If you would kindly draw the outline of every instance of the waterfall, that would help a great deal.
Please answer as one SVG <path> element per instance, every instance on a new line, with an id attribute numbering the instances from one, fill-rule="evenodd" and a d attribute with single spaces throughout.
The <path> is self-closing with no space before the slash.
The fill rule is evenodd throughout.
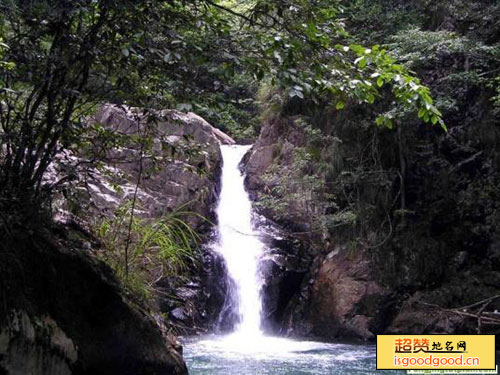
<path id="1" fill-rule="evenodd" d="M 264 249 L 264 247 L 253 228 L 251 220 L 252 212 L 251 202 L 247 193 L 244 188 L 244 178 L 239 169 L 239 163 L 251 146 L 232 145 L 234 146 L 220 146 L 223 158 L 222 185 L 217 211 L 219 226 L 218 242 L 214 249 L 221 254 L 226 263 L 229 276 L 235 283 L 234 298 L 237 302 L 237 311 L 239 318 L 234 334 L 238 336 L 242 335 L 245 339 L 259 337 L 263 334 L 260 327 L 262 305 L 260 294 L 263 281 L 259 274 L 259 261 Z"/>
<path id="2" fill-rule="evenodd" d="M 251 146 L 221 146 L 223 159 L 222 186 L 217 211 L 219 224 L 218 229 L 218 242 L 211 247 L 224 258 L 229 276 L 232 280 L 229 300 L 238 302 L 225 307 L 240 317 L 231 334 L 225 335 L 211 334 L 197 338 L 189 338 L 185 343 L 184 357 L 188 363 L 190 374 L 211 375 L 242 374 L 344 374 L 353 371 L 360 374 L 367 374 L 363 370 L 368 362 L 375 363 L 375 350 L 339 344 L 329 344 L 265 335 L 260 328 L 262 305 L 260 294 L 263 284 L 263 280 L 259 272 L 259 264 L 266 248 L 259 239 L 260 233 L 252 228 L 252 209 L 250 199 L 244 188 L 244 179 L 238 167 L 241 160 Z M 223 310 L 221 317 L 227 316 Z"/>
<path id="3" fill-rule="evenodd" d="M 218 229 L 218 242 L 211 247 L 224 258 L 229 276 L 235 287 L 230 289 L 230 300 L 238 303 L 227 307 L 240 317 L 231 334 L 225 335 L 209 335 L 187 340 L 185 355 L 190 367 L 190 373 L 203 375 L 228 374 L 327 374 L 345 374 L 346 363 L 353 362 L 352 368 L 361 374 L 359 364 L 364 358 L 374 361 L 376 351 L 339 344 L 330 344 L 308 341 L 302 341 L 267 335 L 260 329 L 262 305 L 260 293 L 263 285 L 263 280 L 259 272 L 259 264 L 266 248 L 259 239 L 260 233 L 253 228 L 251 202 L 244 188 L 244 179 L 238 167 L 241 160 L 251 146 L 221 146 L 223 159 L 222 186 L 217 211 L 219 224 Z"/>

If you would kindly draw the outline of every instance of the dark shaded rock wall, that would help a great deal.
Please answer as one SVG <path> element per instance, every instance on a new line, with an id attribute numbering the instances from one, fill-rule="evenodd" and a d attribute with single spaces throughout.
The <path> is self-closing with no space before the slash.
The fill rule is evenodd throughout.
<path id="1" fill-rule="evenodd" d="M 297 116 L 276 118 L 263 125 L 260 137 L 246 158 L 247 185 L 259 213 L 280 224 L 289 235 L 300 239 L 314 259 L 279 322 L 282 331 L 291 335 L 314 336 L 331 340 L 339 338 L 369 340 L 379 333 L 394 332 L 474 333 L 477 329 L 477 320 L 446 312 L 442 309 L 464 306 L 500 294 L 500 285 L 497 250 L 499 233 L 498 218 L 500 211 L 498 148 L 491 148 L 492 142 L 498 145 L 498 126 L 489 138 L 477 137 L 478 128 L 491 124 L 492 113 L 490 103 L 482 102 L 481 118 L 466 117 L 458 122 L 449 118 L 450 131 L 445 135 L 436 129 L 416 124 L 404 125 L 406 174 L 405 179 L 406 209 L 401 212 L 398 143 L 397 132 L 374 128 L 368 109 L 354 107 L 339 114 L 329 113 L 323 125 L 337 140 L 339 173 L 320 177 L 327 180 L 325 191 L 337 197 L 354 192 L 358 219 L 355 225 L 345 225 L 320 233 L 310 232 L 309 211 L 300 199 L 290 201 L 285 214 L 276 206 L 259 204 L 269 196 L 281 197 L 296 194 L 295 181 L 281 177 L 293 169 L 294 150 L 301 146 L 315 154 L 318 145 L 311 144 L 296 122 Z M 358 159 L 368 150 L 378 157 L 376 165 L 365 164 L 360 170 Z M 490 312 L 500 309 L 500 300 L 487 305 Z M 339 198 L 336 203 L 340 210 L 350 206 Z M 333 163 L 320 153 L 319 162 Z M 359 181 L 346 180 L 358 173 Z M 312 202 L 313 206 L 321 208 L 321 202 Z M 494 333 L 495 327 L 482 328 Z M 370 173 L 380 176 L 367 178 Z M 333 146 L 323 144 L 325 150 Z"/>
<path id="2" fill-rule="evenodd" d="M 0 368 L 8 375 L 34 374 L 59 375 L 97 375 L 186 374 L 187 370 L 183 361 L 180 347 L 172 336 L 163 337 L 156 323 L 123 295 L 116 279 L 106 265 L 89 257 L 82 249 L 88 248 L 89 242 L 80 234 L 62 227 L 43 230 L 24 228 L 14 224 L 7 233 L 3 232 L 0 249 Z"/>
<path id="3" fill-rule="evenodd" d="M 112 218 L 117 208 L 134 197 L 139 173 L 142 173 L 141 182 L 137 190 L 137 215 L 147 218 L 157 218 L 176 210 L 192 213 L 184 218 L 201 236 L 201 242 L 208 243 L 212 235 L 212 223 L 216 223 L 215 209 L 219 193 L 222 162 L 220 144 L 234 144 L 232 139 L 196 114 L 170 110 L 148 112 L 141 109 L 104 104 L 90 121 L 119 136 L 134 137 L 140 135 L 150 137 L 152 145 L 141 161 L 140 146 L 130 141 L 104 150 L 104 156 L 102 146 L 98 143 L 83 151 L 81 155 L 64 154 L 60 156 L 61 164 L 56 163 L 47 180 L 55 181 L 67 172 L 68 164 L 75 166 L 73 202 L 61 194 L 55 201 L 56 219 L 64 222 L 78 219 L 85 225 L 104 217 Z M 217 324 L 218 314 L 224 303 L 227 286 L 219 280 L 225 280 L 224 262 L 205 245 L 196 249 L 187 277 L 163 277 L 157 281 L 155 287 L 158 292 L 158 307 L 178 329 L 179 333 L 191 333 L 205 330 Z M 92 166 L 84 169 L 75 167 L 98 151 L 104 159 L 99 168 Z"/>
<path id="4" fill-rule="evenodd" d="M 246 158 L 247 184 L 259 212 L 278 223 L 292 236 L 300 238 L 314 259 L 306 276 L 289 304 L 282 322 L 283 330 L 291 334 L 318 336 L 330 339 L 355 337 L 365 340 L 383 332 L 430 333 L 477 333 L 479 321 L 473 316 L 484 303 L 465 308 L 470 317 L 449 310 L 474 304 L 500 294 L 499 242 L 500 194 L 500 115 L 496 77 L 499 69 L 499 57 L 477 51 L 498 51 L 499 26 L 495 21 L 500 10 L 496 2 L 454 0 L 446 2 L 383 1 L 371 0 L 347 5 L 346 24 L 356 38 L 368 45 L 387 44 L 393 55 L 418 75 L 429 87 L 449 131 L 421 124 L 414 114 L 399 114 L 395 129 L 379 129 L 374 124 L 376 116 L 392 107 L 389 100 L 382 98 L 370 106 L 349 101 L 343 111 L 305 100 L 284 98 L 279 114 L 269 115 L 253 148 Z M 490 317 L 499 317 L 500 300 L 496 299 L 484 307 Z M 498 325 L 481 326 L 482 332 L 499 333 Z M 297 162 L 297 153 L 300 149 L 309 156 Z M 313 220 L 327 223 L 315 226 Z"/>

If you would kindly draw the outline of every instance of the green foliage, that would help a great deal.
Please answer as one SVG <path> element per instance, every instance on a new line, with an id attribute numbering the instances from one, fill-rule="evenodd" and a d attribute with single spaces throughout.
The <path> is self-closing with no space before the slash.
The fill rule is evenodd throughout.
<path id="1" fill-rule="evenodd" d="M 421 84 L 419 79 L 410 76 L 402 65 L 396 64 L 396 60 L 389 56 L 386 51 L 375 45 L 372 49 L 366 49 L 357 45 L 353 45 L 348 48 L 355 52 L 358 57 L 355 62 L 362 71 L 370 64 L 376 62 L 377 68 L 370 76 L 375 82 L 366 81 L 355 83 L 355 89 L 360 90 L 366 95 L 365 101 L 369 103 L 373 103 L 377 94 L 377 90 L 373 87 L 382 87 L 387 84 L 391 85 L 393 94 L 398 104 L 406 111 L 418 110 L 418 118 L 422 119 L 425 123 L 439 124 L 444 130 L 447 130 L 441 117 L 441 113 L 434 105 L 431 97 L 429 88 Z M 377 117 L 376 121 L 377 125 L 384 125 L 390 129 L 394 127 L 394 116 L 392 112 L 387 112 Z M 338 47 L 345 51 L 347 47 Z M 351 87 L 354 85 L 351 81 Z"/>
<path id="2" fill-rule="evenodd" d="M 396 102 L 408 112 L 417 113 L 424 122 L 443 125 L 440 113 L 433 105 L 429 90 L 378 46 L 367 48 L 349 42 L 339 3 L 325 0 L 311 2 L 302 0 L 286 1 L 255 0 L 241 5 L 211 0 L 184 1 L 127 1 L 81 0 L 70 2 L 23 1 L 9 0 L 1 4 L 0 36 L 9 47 L 1 52 L 12 69 L 3 69 L 0 80 L 5 87 L 0 93 L 0 118 L 2 150 L 5 154 L 0 163 L 0 188 L 12 197 L 33 206 L 42 198 L 43 176 L 57 153 L 69 148 L 78 149 L 83 139 L 92 145 L 92 133 L 86 125 L 86 120 L 98 103 L 106 101 L 153 109 L 172 107 L 196 111 L 208 117 L 210 121 L 242 140 L 248 140 L 259 127 L 255 120 L 255 109 L 251 100 L 256 91 L 256 82 L 265 78 L 285 94 L 285 102 L 292 100 L 336 107 L 339 111 L 351 102 L 372 103 L 390 89 Z M 393 127 L 393 120 L 389 111 L 378 117 L 377 124 Z"/>
<path id="3" fill-rule="evenodd" d="M 286 133 L 292 133 L 307 140 L 307 147 L 291 147 L 284 144 L 275 151 L 274 161 L 261 178 L 267 187 L 259 193 L 259 199 L 256 204 L 259 208 L 271 210 L 277 219 L 283 222 L 289 222 L 302 223 L 307 233 L 315 235 L 326 233 L 336 227 L 355 224 L 356 220 L 355 214 L 347 210 L 340 209 L 336 203 L 336 197 L 329 188 L 322 170 L 324 155 L 324 147 L 332 140 L 303 119 L 299 118 L 287 125 Z"/>
<path id="4" fill-rule="evenodd" d="M 388 42 L 388 38 L 401 30 L 405 30 L 412 26 L 419 26 L 424 22 L 425 16 L 425 12 L 419 8 L 416 2 L 403 2 L 396 0 L 379 1 L 379 0 L 348 0 L 342 2 L 347 26 L 353 37 L 365 43 L 372 44 Z"/>
<path id="5" fill-rule="evenodd" d="M 259 119 L 262 123 L 268 122 L 273 118 L 277 117 L 281 112 L 285 104 L 285 100 L 283 92 L 277 87 L 272 85 L 268 82 L 264 81 L 261 84 L 256 95 L 256 103 L 258 107 Z"/>
<path id="6" fill-rule="evenodd" d="M 411 29 L 399 33 L 392 37 L 392 41 L 389 46 L 397 58 L 405 64 L 408 68 L 421 73 L 429 70 L 433 70 L 433 90 L 438 106 L 448 113 L 456 113 L 467 104 L 471 90 L 477 90 L 485 86 L 492 85 L 494 76 L 490 74 L 496 71 L 500 57 L 500 45 L 489 46 L 465 36 L 453 32 L 443 31 L 425 31 L 418 29 Z"/>
<path id="7" fill-rule="evenodd" d="M 200 238 L 186 221 L 187 217 L 197 215 L 190 212 L 176 211 L 160 218 L 146 219 L 134 215 L 131 219 L 132 210 L 132 203 L 128 202 L 119 207 L 112 218 L 106 218 L 95 223 L 95 231 L 98 237 L 102 241 L 103 249 L 99 254 L 115 271 L 125 287 L 137 297 L 145 301 L 154 293 L 154 283 L 164 277 L 181 276 L 188 270 L 188 265 L 194 262 L 193 252 Z M 130 237 L 128 232 L 130 220 L 131 220 Z"/>
<path id="8" fill-rule="evenodd" d="M 404 2 L 396 0 L 358 0 L 343 2 L 346 29 L 353 31 L 352 35 L 335 40 L 335 49 L 341 56 L 323 61 L 328 72 L 321 75 L 321 83 L 312 83 L 308 78 L 307 57 L 301 67 L 290 73 L 291 84 L 275 89 L 277 100 L 268 104 L 273 95 L 266 95 L 267 119 L 276 128 L 277 124 L 303 116 L 313 129 L 321 129 L 321 136 L 283 131 L 283 141 L 275 140 L 276 155 L 286 155 L 275 159 L 265 177 L 262 206 L 273 214 L 276 210 L 281 221 L 291 216 L 292 222 L 309 221 L 307 217 L 314 217 L 314 227 L 328 230 L 337 243 L 348 241 L 364 248 L 386 250 L 397 233 L 408 234 L 406 226 L 411 225 L 422 228 L 421 222 L 433 221 L 424 231 L 434 230 L 434 221 L 443 227 L 465 227 L 463 223 L 455 225 L 440 219 L 449 210 L 462 210 L 453 203 L 462 198 L 463 181 L 473 181 L 482 164 L 481 173 L 496 175 L 498 140 L 498 108 L 492 111 L 492 104 L 500 107 L 498 23 L 492 19 L 498 18 L 500 6 L 494 2 L 452 0 L 448 2 Z M 288 150 L 298 145 L 309 153 L 308 169 L 294 172 L 301 163 L 295 158 L 292 163 Z M 449 134 L 418 126 L 419 121 L 444 126 L 444 118 L 448 126 L 457 128 Z M 313 175 L 315 184 L 301 192 L 294 185 Z M 354 41 L 382 44 L 368 49 Z M 323 95 L 315 95 L 322 84 L 328 91 Z M 375 113 L 379 129 L 369 124 Z M 306 210 L 293 200 L 308 201 Z M 457 196 L 450 196 L 451 189 L 456 189 Z M 316 243 L 321 247 L 324 238 Z"/>
<path id="9" fill-rule="evenodd" d="M 4 59 L 5 57 L 5 53 L 9 48 L 7 44 L 3 43 L 3 39 L 1 37 L 0 40 L 0 70 L 4 72 L 11 70 L 15 68 L 15 64 L 11 62 Z M 0 89 L 4 89 L 5 85 L 2 81 L 2 83 Z"/>
<path id="10" fill-rule="evenodd" d="M 498 59 L 500 52 L 499 46 L 488 46 L 484 44 L 453 32 L 445 31 L 426 31 L 416 28 L 401 32 L 392 37 L 392 42 L 389 46 L 394 55 L 412 69 L 418 70 L 430 66 L 453 66 L 454 68 L 463 72 L 467 72 L 472 69 L 477 70 L 485 69 L 491 61 Z"/>
<path id="11" fill-rule="evenodd" d="M 208 91 L 203 93 L 199 93 L 195 98 L 185 98 L 190 101 L 186 110 L 191 110 L 202 116 L 213 125 L 230 135 L 238 142 L 244 142 L 255 138 L 259 129 L 259 125 L 256 120 L 256 110 L 254 100 L 256 89 L 256 80 L 248 74 L 244 73 L 236 73 L 224 82 L 224 77 L 217 77 L 218 72 L 214 72 L 214 91 Z M 178 109 L 184 109 L 178 106 Z"/>

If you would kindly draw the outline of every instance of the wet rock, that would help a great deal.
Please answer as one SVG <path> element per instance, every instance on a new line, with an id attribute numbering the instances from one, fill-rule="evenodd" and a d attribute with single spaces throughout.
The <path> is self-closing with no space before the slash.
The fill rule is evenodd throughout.
<path id="1" fill-rule="evenodd" d="M 186 368 L 179 350 L 172 345 L 173 340 L 164 340 L 162 333 L 154 319 L 134 305 L 123 293 L 111 269 L 103 263 L 88 256 L 82 249 L 82 242 L 77 240 L 78 234 L 69 235 L 64 227 L 56 230 L 33 230 L 30 235 L 23 230 L 12 231 L 0 244 L 0 296 L 3 307 L 0 311 L 0 372 L 16 375 L 26 374 L 55 375 L 110 375 L 187 374 Z"/>
<path id="2" fill-rule="evenodd" d="M 72 340 L 68 338 L 64 331 L 48 316 L 31 318 L 26 312 L 13 310 L 8 315 L 8 324 L 0 332 L 0 370 L 2 366 L 8 373 L 13 375 L 30 374 L 71 375 L 73 366 L 78 358 L 78 352 Z"/>
<path id="3" fill-rule="evenodd" d="M 198 287 L 194 288 L 183 287 L 179 288 L 175 291 L 176 296 L 177 296 L 184 300 L 190 300 L 194 298 L 197 294 L 197 290 L 199 289 L 199 285 L 198 283 Z"/>
<path id="4" fill-rule="evenodd" d="M 170 316 L 179 321 L 184 322 L 188 319 L 183 308 L 175 308 L 170 312 Z"/>
<path id="5" fill-rule="evenodd" d="M 259 213 L 276 223 L 287 233 L 305 232 L 301 239 L 305 243 L 311 243 L 312 262 L 300 286 L 289 302 L 281 321 L 285 333 L 333 339 L 357 337 L 362 340 L 371 339 L 374 334 L 386 332 L 403 332 L 406 326 L 412 333 L 435 332 L 474 332 L 475 319 L 465 319 L 450 315 L 442 316 L 442 309 L 468 305 L 498 294 L 500 282 L 497 273 L 500 268 L 499 222 L 500 218 L 498 131 L 492 124 L 498 123 L 498 111 L 494 111 L 487 93 L 481 89 L 472 95 L 468 92 L 458 111 L 445 120 L 451 125 L 447 134 L 428 131 L 426 127 L 404 125 L 404 139 L 405 176 L 401 176 L 401 157 L 394 151 L 403 146 L 394 133 L 372 129 L 369 124 L 372 113 L 365 106 L 355 106 L 342 113 L 324 111 L 314 119 L 306 117 L 306 122 L 313 120 L 313 129 L 321 129 L 322 139 L 310 140 L 298 127 L 294 110 L 270 119 L 263 126 L 259 138 L 246 156 L 243 169 L 247 172 L 246 185 Z M 329 215 L 348 210 L 356 213 L 357 223 L 328 227 L 328 233 L 314 234 L 308 221 L 317 207 L 318 216 L 327 219 Z M 320 197 L 301 202 L 300 198 L 308 190 L 297 192 L 296 186 L 304 175 L 315 176 L 327 185 L 324 190 L 331 198 Z M 299 173 L 291 161 L 294 149 L 309 150 L 312 162 L 301 164 Z M 286 263 L 281 255 L 271 265 L 267 259 L 265 267 L 271 275 L 278 275 Z M 270 279 L 265 298 L 274 301 L 280 293 L 275 290 L 286 286 L 275 286 Z M 323 199 L 337 207 L 323 209 L 317 203 Z M 435 305 L 433 309 L 423 309 L 415 300 Z M 364 155 L 368 148 L 374 153 L 373 164 Z M 359 245 L 350 256 L 345 248 L 354 243 Z M 327 166 L 328 172 L 324 175 L 317 165 Z M 500 307 L 487 305 L 490 312 Z M 405 201 L 400 202 L 404 191 Z"/>
<path id="6" fill-rule="evenodd" d="M 276 333 L 282 332 L 283 328 L 283 321 L 285 314 L 293 299 L 299 292 L 311 263 L 311 258 L 308 252 L 300 242 L 293 238 L 287 237 L 285 233 L 269 222 L 260 218 L 259 227 L 263 234 L 261 240 L 265 243 L 267 248 L 266 253 L 261 261 L 260 270 L 264 281 L 262 289 L 263 315 L 263 325 L 265 330 Z"/>
<path id="7" fill-rule="evenodd" d="M 197 257 L 202 260 L 193 271 L 189 280 L 180 281 L 169 277 L 163 278 L 156 283 L 156 287 L 162 294 L 171 298 L 164 298 L 159 300 L 160 310 L 175 319 L 185 333 L 201 333 L 209 331 L 217 331 L 226 332 L 231 330 L 238 318 L 234 312 L 237 302 L 232 299 L 230 289 L 235 287 L 228 278 L 225 263 L 221 256 L 211 250 L 209 244 L 203 247 Z"/>
<path id="8" fill-rule="evenodd" d="M 202 217 L 216 223 L 215 206 L 218 198 L 222 160 L 219 144 L 234 144 L 234 140 L 195 114 L 169 110 L 148 112 L 141 109 L 104 104 L 91 121 L 115 133 L 128 135 L 149 134 L 152 140 L 151 155 L 140 162 L 140 150 L 138 145 L 131 144 L 106 150 L 104 162 L 98 167 L 91 167 L 84 171 L 76 170 L 73 182 L 76 186 L 76 196 L 56 198 L 56 217 L 59 222 L 70 223 L 76 215 L 92 222 L 104 217 L 112 217 L 119 206 L 137 196 L 136 214 L 146 218 L 157 218 L 180 208 L 198 215 L 189 215 L 184 218 L 207 242 L 213 225 Z M 221 310 L 224 303 L 226 286 L 221 280 L 225 280 L 223 261 L 208 249 L 196 250 L 187 278 L 165 277 L 159 279 L 155 285 L 159 292 L 158 305 L 164 316 L 172 316 L 190 331 L 203 330 L 216 323 L 217 312 Z M 96 150 L 91 148 L 80 155 L 68 153 L 58 156 L 63 163 L 56 163 L 47 179 L 47 184 L 55 181 L 66 172 L 61 166 L 78 165 L 87 154 Z M 140 186 L 136 186 L 139 174 L 142 173 Z M 91 202 L 85 207 L 81 202 Z M 154 121 L 147 121 L 151 117 L 155 117 Z M 100 145 L 93 145 L 98 151 Z M 150 161 L 155 158 L 155 165 Z"/>
<path id="9" fill-rule="evenodd" d="M 332 339 L 340 337 L 353 337 L 364 340 L 373 339 L 373 334 L 369 329 L 370 322 L 373 317 L 373 311 L 368 311 L 376 300 L 384 295 L 385 291 L 379 284 L 374 281 L 369 262 L 358 254 L 353 260 L 341 255 L 335 255 L 326 259 L 320 267 L 312 288 L 310 299 L 311 306 L 308 320 L 312 325 L 314 334 L 321 337 L 327 337 Z"/>

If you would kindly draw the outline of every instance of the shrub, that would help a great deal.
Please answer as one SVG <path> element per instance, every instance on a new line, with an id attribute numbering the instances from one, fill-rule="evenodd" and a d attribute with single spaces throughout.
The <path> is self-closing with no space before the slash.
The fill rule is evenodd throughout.
<path id="1" fill-rule="evenodd" d="M 100 253 L 100 257 L 112 267 L 123 284 L 134 296 L 145 301 L 153 294 L 155 283 L 161 278 L 171 276 L 180 276 L 185 273 L 190 262 L 194 262 L 193 251 L 199 240 L 199 236 L 183 218 L 196 214 L 184 211 L 176 211 L 159 218 L 143 218 L 133 215 L 131 201 L 119 206 L 112 218 L 103 219 L 95 224 L 96 232 L 103 244 L 103 249 Z"/>

